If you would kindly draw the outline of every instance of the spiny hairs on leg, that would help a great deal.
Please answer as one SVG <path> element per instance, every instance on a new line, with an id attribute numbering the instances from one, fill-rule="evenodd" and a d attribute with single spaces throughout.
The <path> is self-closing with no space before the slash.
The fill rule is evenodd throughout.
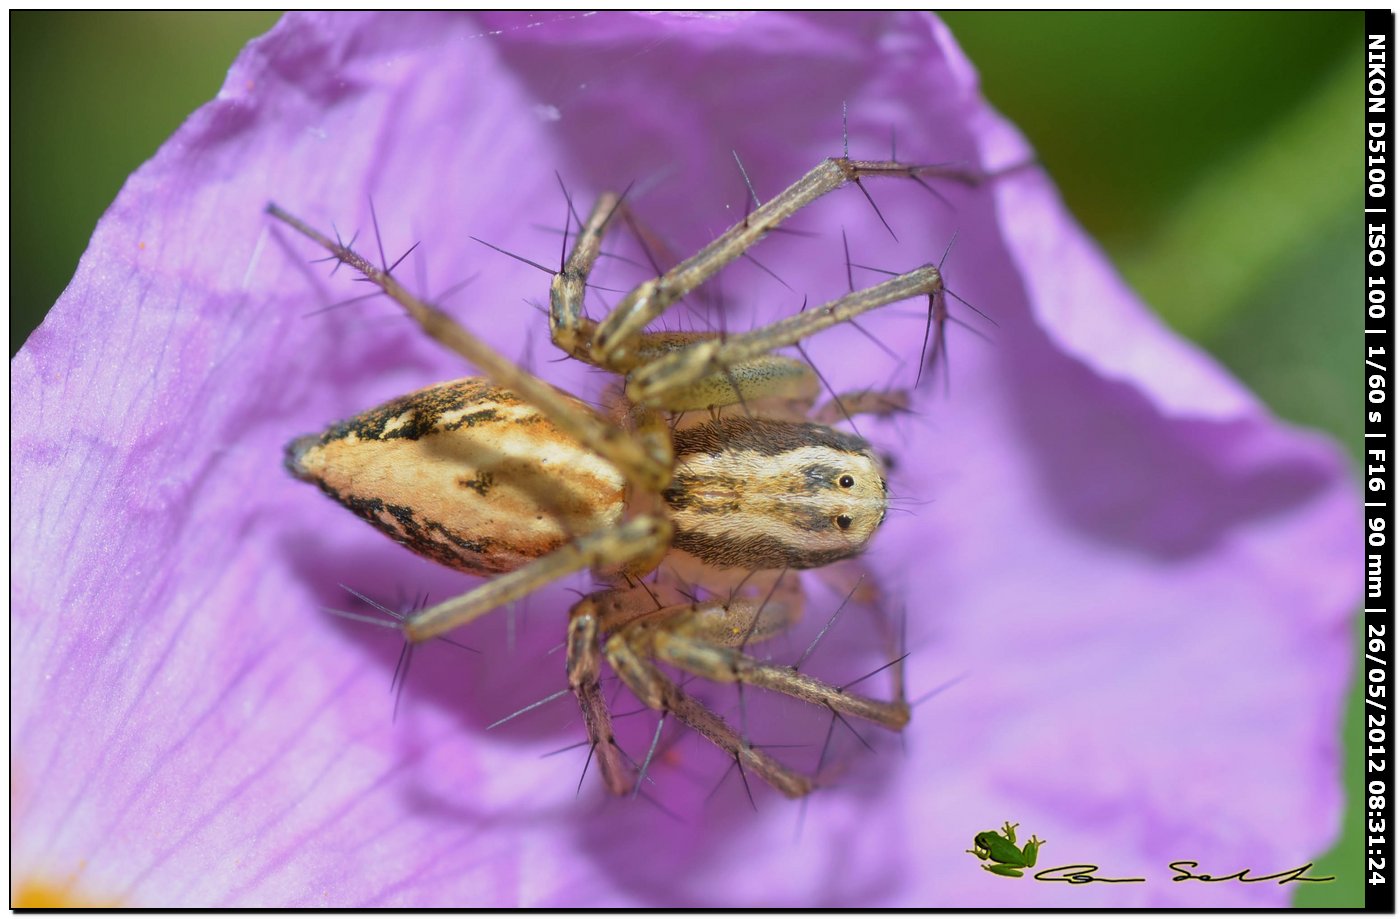
<path id="1" fill-rule="evenodd" d="M 321 246 L 340 261 L 351 266 L 379 287 L 408 313 L 427 335 L 474 365 L 495 384 L 507 389 L 539 409 L 554 423 L 574 436 L 583 444 L 609 461 L 630 480 L 642 488 L 659 489 L 670 476 L 670 457 L 657 455 L 648 443 L 628 436 L 602 419 L 580 413 L 572 400 L 541 379 L 527 372 L 473 334 L 440 309 L 417 298 L 399 283 L 397 279 L 345 245 L 333 240 L 275 204 L 268 203 L 267 212 Z"/>

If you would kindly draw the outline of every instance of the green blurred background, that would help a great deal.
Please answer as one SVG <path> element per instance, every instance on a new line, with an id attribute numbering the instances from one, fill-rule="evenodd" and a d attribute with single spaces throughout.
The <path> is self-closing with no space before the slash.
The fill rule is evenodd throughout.
<path id="1" fill-rule="evenodd" d="M 980 71 L 988 98 L 1028 135 L 1077 216 L 1165 320 L 1215 354 L 1285 418 L 1335 434 L 1359 462 L 1361 451 L 1361 67 L 1362 13 L 1024 13 L 960 12 L 944 17 Z M 130 172 L 151 155 L 193 109 L 214 96 L 239 47 L 274 24 L 275 13 L 11 13 L 11 353 L 15 352 L 63 290 L 95 224 Z M 1302 885 L 1295 902 L 1309 906 L 1351 906 L 1363 903 L 1360 808 L 1349 807 L 1341 841 L 1311 875 L 1337 874 L 1335 883 Z M 1352 802 L 1360 789 L 1360 682 L 1344 730 Z"/>

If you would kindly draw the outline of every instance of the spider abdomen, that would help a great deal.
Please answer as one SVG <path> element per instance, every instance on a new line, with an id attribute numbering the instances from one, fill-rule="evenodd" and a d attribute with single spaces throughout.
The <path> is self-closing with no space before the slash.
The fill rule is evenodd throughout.
<path id="1" fill-rule="evenodd" d="M 323 433 L 300 438 L 287 445 L 285 463 L 294 476 L 316 484 L 331 497 L 412 550 L 456 569 L 480 575 L 510 572 L 579 536 L 614 526 L 622 517 L 627 487 L 618 472 L 509 391 L 480 378 L 466 378 L 424 388 L 333 425 Z M 579 412 L 592 411 L 580 401 Z"/>

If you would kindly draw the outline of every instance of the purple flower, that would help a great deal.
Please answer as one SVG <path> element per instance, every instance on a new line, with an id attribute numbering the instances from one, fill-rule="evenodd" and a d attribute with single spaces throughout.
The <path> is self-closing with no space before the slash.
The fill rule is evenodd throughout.
<path id="1" fill-rule="evenodd" d="M 600 191 L 624 189 L 652 232 L 684 256 L 743 214 L 748 193 L 731 150 L 764 199 L 840 148 L 844 102 L 853 157 L 899 157 L 999 169 L 1028 161 L 1026 143 L 980 99 L 974 73 L 941 25 L 927 16 L 566 15 L 293 15 L 243 53 L 224 87 L 129 182 L 100 224 L 71 286 L 13 363 L 12 874 L 16 894 L 138 906 L 751 905 L 1284 905 L 1291 886 L 1173 883 L 1167 862 L 1191 858 L 1209 873 L 1288 868 L 1316 858 L 1337 833 L 1340 801 L 1338 733 L 1361 548 L 1353 482 L 1333 445 L 1282 425 L 1209 359 L 1169 334 L 1121 282 L 1034 168 L 970 189 L 929 180 L 945 203 L 904 179 L 867 180 L 895 242 L 857 189 L 842 189 L 792 220 L 811 235 L 776 235 L 724 274 L 719 294 L 730 328 L 771 320 L 846 292 L 843 227 L 856 263 L 900 271 L 943 256 L 950 287 L 996 323 L 951 305 L 986 340 L 951 326 L 948 375 L 924 375 L 912 417 L 860 427 L 893 458 L 892 485 L 901 501 L 867 556 L 890 610 L 907 614 L 911 699 L 940 690 L 916 709 L 904 752 L 864 724 L 871 756 L 838 724 L 833 785 L 798 806 L 756 786 L 756 814 L 721 754 L 689 735 L 657 757 L 645 802 L 608 799 L 593 774 L 575 791 L 587 748 L 541 757 L 584 736 L 567 697 L 488 732 L 496 719 L 562 688 L 566 582 L 455 635 L 481 655 L 433 643 L 418 650 L 396 724 L 388 690 L 398 646 L 392 635 L 318 612 L 352 603 L 338 581 L 379 599 L 460 593 L 469 581 L 409 555 L 281 470 L 285 442 L 418 386 L 468 372 L 381 300 L 315 313 L 364 289 L 307 264 L 314 248 L 261 213 L 269 199 L 379 256 L 367 203 L 373 198 L 389 259 L 423 240 L 397 274 L 430 294 L 473 280 L 443 301 L 467 325 L 559 386 L 596 398 L 603 381 L 575 362 L 554 363 L 541 315 L 548 277 L 469 241 L 469 234 L 551 266 L 566 214 L 554 169 L 583 210 Z M 913 383 L 924 316 L 912 303 L 812 339 L 806 352 L 835 390 Z M 992 876 L 965 849 L 1007 819 L 1044 840 L 1039 867 L 1086 862 L 1145 883 L 1071 886 Z M 813 673 L 841 683 L 879 664 L 874 618 L 850 609 L 810 661 Z M 800 705 L 767 705 L 750 691 L 755 720 L 809 745 L 772 751 L 802 769 L 814 765 L 829 722 Z M 790 662 L 841 600 L 811 577 L 804 630 L 767 650 Z M 629 287 L 645 270 L 619 259 L 600 266 L 598 285 Z M 620 720 L 639 759 L 656 723 L 646 712 Z M 707 695 L 737 721 L 732 688 Z M 616 248 L 645 259 L 623 233 Z M 672 326 L 702 320 L 676 309 Z"/>

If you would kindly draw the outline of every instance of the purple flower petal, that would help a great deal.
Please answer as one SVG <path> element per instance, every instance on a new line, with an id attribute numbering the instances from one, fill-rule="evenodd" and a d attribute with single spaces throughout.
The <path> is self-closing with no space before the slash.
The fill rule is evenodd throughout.
<path id="1" fill-rule="evenodd" d="M 563 584 L 455 635 L 484 655 L 435 644 L 419 648 L 397 723 L 390 722 L 395 636 L 318 613 L 352 603 L 338 581 L 377 598 L 461 592 L 465 579 L 412 557 L 281 471 L 284 442 L 462 368 L 380 300 L 307 315 L 364 288 L 305 264 L 313 248 L 261 214 L 269 198 L 378 256 L 368 203 L 373 198 L 389 260 L 422 239 L 398 275 L 432 293 L 475 279 L 445 304 L 491 342 L 566 389 L 596 397 L 599 375 L 553 357 L 539 313 L 548 278 L 467 240 L 468 234 L 553 265 L 564 215 L 555 168 L 582 210 L 601 190 L 626 188 L 649 226 L 683 256 L 742 215 L 747 194 L 732 153 L 765 199 L 840 147 L 842 103 L 849 105 L 852 156 L 885 158 L 895 128 L 900 157 L 1001 169 L 1027 161 L 1025 142 L 979 99 L 975 75 L 942 26 L 924 15 L 293 15 L 243 53 L 224 87 L 130 181 L 100 224 L 71 286 L 13 363 L 13 874 L 16 890 L 59 889 L 71 900 L 154 906 L 1129 905 L 1280 906 L 1292 893 L 1279 885 L 1174 885 L 1166 862 L 1189 857 L 1213 873 L 1298 866 L 1331 844 L 1340 815 L 1338 735 L 1360 550 L 1353 484 L 1332 445 L 1282 425 L 1211 361 L 1161 328 L 1071 220 L 1044 175 L 1024 168 L 973 191 L 940 185 L 952 208 L 902 179 L 867 181 L 897 244 L 858 191 L 844 188 L 793 220 L 816 237 L 774 235 L 753 253 L 794 291 L 747 263 L 723 274 L 727 322 L 744 329 L 846 291 L 839 227 L 857 263 L 902 270 L 943 256 L 951 288 L 997 323 L 952 306 L 990 342 L 952 327 L 950 387 L 925 378 L 911 419 L 860 427 L 894 457 L 894 491 L 912 513 L 892 514 L 868 558 L 891 605 L 908 613 L 910 697 L 943 689 L 916 710 L 903 757 L 889 743 L 837 753 L 838 781 L 799 806 L 759 788 L 755 815 L 721 754 L 692 737 L 659 756 L 646 802 L 607 800 L 593 775 L 574 793 L 586 749 L 540 758 L 584 736 L 567 698 L 488 732 L 496 719 L 562 688 Z M 905 366 L 847 327 L 805 346 L 833 389 L 912 384 L 924 322 L 919 309 L 896 306 L 861 321 Z M 996 878 L 965 852 L 974 835 L 1010 819 L 1045 840 L 1040 866 L 1089 861 L 1145 884 L 1073 886 Z M 852 610 L 813 657 L 812 672 L 842 682 L 880 662 L 871 618 Z M 813 745 L 773 754 L 809 769 L 829 722 L 801 706 L 772 706 L 747 693 L 756 721 Z M 840 602 L 810 576 L 807 623 L 772 653 L 791 661 Z M 639 759 L 656 723 L 650 713 L 620 720 Z M 618 262 L 599 266 L 598 284 L 627 287 L 644 272 Z M 709 696 L 739 718 L 731 690 Z"/>

